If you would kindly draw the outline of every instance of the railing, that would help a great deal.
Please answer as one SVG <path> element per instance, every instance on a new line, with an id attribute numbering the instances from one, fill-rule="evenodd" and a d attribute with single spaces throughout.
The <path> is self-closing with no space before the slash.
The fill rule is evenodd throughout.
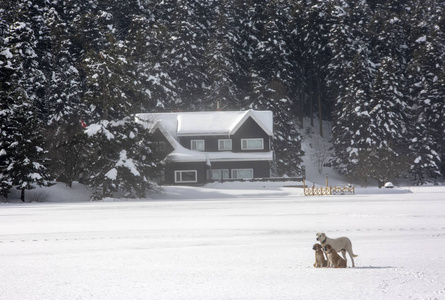
<path id="1" fill-rule="evenodd" d="M 303 183 L 304 195 L 307 196 L 312 196 L 333 195 L 355 194 L 355 187 L 351 185 L 341 186 L 328 186 L 328 182 L 326 178 L 326 187 L 315 187 L 315 185 L 311 187 L 306 187 L 305 180 L 305 178 L 303 178 Z"/>
<path id="2" fill-rule="evenodd" d="M 333 195 L 355 194 L 355 190 L 354 186 L 346 186 L 342 187 L 336 186 L 332 187 L 330 186 L 328 187 L 304 187 L 304 195 L 307 196 L 312 196 Z"/>
<path id="3" fill-rule="evenodd" d="M 351 186 L 347 185 L 349 186 L 337 187 L 331 187 L 331 193 L 334 195 L 339 194 L 343 195 L 344 194 L 355 194 L 355 187 L 353 186 Z"/>

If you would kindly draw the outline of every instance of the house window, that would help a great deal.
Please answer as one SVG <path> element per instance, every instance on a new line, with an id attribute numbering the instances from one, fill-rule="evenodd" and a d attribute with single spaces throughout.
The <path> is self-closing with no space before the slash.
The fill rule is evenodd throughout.
<path id="1" fill-rule="evenodd" d="M 205 143 L 204 140 L 191 140 L 191 150 L 204 151 L 205 147 Z"/>
<path id="2" fill-rule="evenodd" d="M 212 169 L 211 172 L 211 179 L 214 180 L 228 179 L 229 177 L 229 170 L 227 169 Z"/>
<path id="3" fill-rule="evenodd" d="M 253 169 L 232 169 L 232 178 L 235 179 L 252 179 L 253 177 Z"/>
<path id="4" fill-rule="evenodd" d="M 232 140 L 230 139 L 219 139 L 218 142 L 218 150 L 221 151 L 228 151 L 232 150 Z"/>
<path id="5" fill-rule="evenodd" d="M 197 182 L 197 171 L 195 170 L 181 170 L 179 171 L 175 171 L 175 183 L 193 183 Z"/>
<path id="6" fill-rule="evenodd" d="M 242 139 L 241 142 L 241 149 L 244 150 L 263 150 L 264 148 L 264 142 L 262 138 L 256 138 L 254 139 Z"/>
<path id="7" fill-rule="evenodd" d="M 155 142 L 154 145 L 155 151 L 161 152 L 165 152 L 166 150 L 166 143 L 163 141 L 159 141 L 161 142 Z"/>

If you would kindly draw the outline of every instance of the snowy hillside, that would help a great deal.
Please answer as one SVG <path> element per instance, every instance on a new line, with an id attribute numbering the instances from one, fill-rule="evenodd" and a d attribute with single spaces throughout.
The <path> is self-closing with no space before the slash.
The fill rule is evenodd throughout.
<path id="1" fill-rule="evenodd" d="M 323 138 L 320 134 L 320 127 L 319 120 L 315 119 L 312 126 L 309 118 L 305 118 L 303 128 L 299 130 L 303 139 L 302 148 L 305 154 L 303 157 L 303 161 L 302 165 L 305 166 L 306 177 L 308 181 L 312 182 L 316 185 L 320 186 L 325 186 L 326 182 L 326 175 L 328 178 L 328 184 L 333 186 L 337 185 L 341 186 L 350 183 L 342 176 L 332 168 L 330 167 L 323 166 L 323 163 L 327 163 L 333 155 L 332 150 L 328 150 L 332 147 L 331 122 L 327 121 L 323 121 Z M 321 172 L 319 172 L 319 166 L 322 165 Z"/>

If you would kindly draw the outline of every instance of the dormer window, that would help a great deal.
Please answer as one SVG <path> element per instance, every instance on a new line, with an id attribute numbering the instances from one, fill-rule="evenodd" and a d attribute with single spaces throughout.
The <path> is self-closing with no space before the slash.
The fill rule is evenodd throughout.
<path id="1" fill-rule="evenodd" d="M 232 140 L 230 139 L 219 139 L 218 142 L 218 150 L 221 151 L 231 151 L 232 149 Z"/>
<path id="2" fill-rule="evenodd" d="M 241 139 L 241 149 L 244 150 L 264 150 L 264 140 L 261 138 L 253 138 L 251 139 Z"/>
<path id="3" fill-rule="evenodd" d="M 205 149 L 205 141 L 203 140 L 191 140 L 191 148 L 189 149 L 199 151 L 204 151 Z"/>
<path id="4" fill-rule="evenodd" d="M 161 152 L 165 152 L 166 150 L 166 143 L 164 141 L 154 142 L 154 147 L 155 151 Z"/>

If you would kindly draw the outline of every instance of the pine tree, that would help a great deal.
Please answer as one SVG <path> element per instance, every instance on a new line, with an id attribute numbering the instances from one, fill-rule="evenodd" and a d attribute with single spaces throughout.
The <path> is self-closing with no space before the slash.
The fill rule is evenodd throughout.
<path id="1" fill-rule="evenodd" d="M 443 141 L 443 108 L 444 104 L 443 97 L 444 90 L 440 78 L 443 74 L 443 62 L 445 46 L 445 41 L 443 33 L 437 24 L 439 15 L 435 15 L 435 10 L 430 9 L 431 4 L 435 8 L 434 3 L 415 3 L 417 8 L 411 18 L 416 21 L 411 29 L 410 45 L 413 50 L 411 59 L 408 63 L 408 82 L 410 89 L 410 104 L 413 110 L 412 116 L 411 143 L 410 149 L 414 155 L 411 164 L 411 174 L 418 184 L 423 184 L 430 181 L 436 182 L 437 178 L 441 176 L 441 157 Z M 441 12 L 444 8 L 438 7 Z"/>
<path id="2" fill-rule="evenodd" d="M 372 128 L 372 135 L 369 136 L 370 141 L 369 145 L 370 153 L 366 159 L 366 163 L 370 176 L 377 179 L 381 186 L 389 179 L 398 177 L 402 174 L 407 171 L 407 165 L 409 158 L 407 131 L 407 122 L 409 114 L 408 107 L 400 90 L 399 81 L 403 81 L 403 76 L 402 69 L 399 63 L 390 57 L 386 57 L 381 60 L 379 68 L 376 75 L 376 81 L 373 87 L 373 91 L 369 106 L 371 119 L 370 128 Z"/>
<path id="3" fill-rule="evenodd" d="M 166 49 L 170 48 L 170 35 L 165 25 L 159 20 L 153 16 L 138 15 L 133 17 L 128 34 L 126 37 L 126 52 L 125 56 L 127 60 L 131 61 L 131 67 L 130 71 L 135 75 L 133 83 L 136 91 L 134 105 L 138 108 L 140 112 L 150 112 L 154 110 L 162 111 L 172 105 L 178 97 L 176 84 L 173 81 L 169 73 L 170 67 L 169 62 L 166 58 Z"/>
<path id="4" fill-rule="evenodd" d="M 351 74 L 340 87 L 340 92 L 337 98 L 336 109 L 337 115 L 334 116 L 333 137 L 334 148 L 337 156 L 336 165 L 339 171 L 346 175 L 355 177 L 365 181 L 369 175 L 369 165 L 365 164 L 365 159 L 369 156 L 371 149 L 371 141 L 370 136 L 374 135 L 371 118 L 369 114 L 370 90 L 370 86 L 372 83 L 372 77 L 370 77 L 370 69 L 369 60 L 364 51 L 356 53 L 353 59 L 352 64 L 343 70 L 346 74 Z"/>
<path id="5" fill-rule="evenodd" d="M 289 176 L 300 175 L 302 171 L 301 166 L 301 158 L 303 154 L 301 147 L 301 137 L 296 129 L 296 125 L 292 120 L 290 100 L 284 96 L 285 89 L 281 82 L 277 80 L 266 82 L 258 76 L 252 75 L 255 80 L 253 82 L 252 95 L 248 98 L 256 100 L 250 104 L 250 108 L 258 110 L 269 110 L 273 112 L 274 116 L 274 129 L 273 148 L 275 155 L 275 160 L 272 166 L 273 175 L 280 176 L 287 175 Z"/>
<path id="6" fill-rule="evenodd" d="M 54 5 L 44 16 L 45 22 L 48 28 L 49 44 L 47 57 L 49 62 L 47 67 L 48 81 L 45 96 L 44 110 L 48 120 L 48 124 L 58 123 L 64 124 L 66 119 L 76 115 L 78 120 L 83 119 L 88 122 L 84 112 L 88 109 L 81 100 L 83 92 L 83 83 L 79 65 L 82 50 L 79 44 L 76 40 L 73 25 L 73 18 L 72 14 L 77 14 L 70 5 L 70 1 L 64 1 L 58 5 Z"/>
<path id="7" fill-rule="evenodd" d="M 333 130 L 333 144 L 336 154 L 335 165 L 340 172 L 346 175 L 360 179 L 365 185 L 371 170 L 367 159 L 372 153 L 372 138 L 375 134 L 369 106 L 373 82 L 375 75 L 375 65 L 372 61 L 371 51 L 369 47 L 368 34 L 366 24 L 366 17 L 369 11 L 365 1 L 359 1 L 350 6 L 343 1 L 341 6 L 336 6 L 332 14 L 337 20 L 332 26 L 329 46 L 332 52 L 332 59 L 329 65 L 330 73 L 329 83 L 332 93 L 336 94 L 335 113 L 333 119 L 334 123 Z"/>
<path id="8" fill-rule="evenodd" d="M 236 41 L 237 37 L 237 33 L 232 30 L 232 25 L 234 21 L 233 9 L 230 5 L 230 1 L 225 1 L 216 5 L 215 9 L 217 16 L 212 23 L 210 27 L 212 32 L 206 48 L 206 59 L 208 78 L 208 86 L 205 87 L 205 106 L 211 109 L 216 107 L 217 100 L 223 108 L 227 110 L 235 110 L 242 107 L 241 100 L 243 99 L 243 95 L 238 85 L 238 79 L 243 72 L 236 59 L 233 45 Z"/>
<path id="9" fill-rule="evenodd" d="M 209 36 L 208 28 L 209 24 L 208 20 L 214 17 L 211 9 L 212 1 L 206 1 L 194 0 L 179 2 L 172 0 L 167 1 L 162 1 L 157 9 L 166 20 L 165 24 L 169 37 L 172 42 L 166 45 L 165 53 L 162 58 L 169 63 L 168 74 L 176 88 L 177 95 L 173 103 L 166 103 L 166 109 L 173 110 L 177 109 L 186 110 L 198 110 L 204 107 L 203 85 L 208 82 L 207 73 L 205 69 L 205 55 L 206 47 Z"/>
<path id="10" fill-rule="evenodd" d="M 0 92 L 1 104 L 1 112 L 4 118 L 1 123 L 1 150 L 0 170 L 2 181 L 2 194 L 7 194 L 11 186 L 21 190 L 21 200 L 25 202 L 25 190 L 34 188 L 38 185 L 48 185 L 50 177 L 46 168 L 47 161 L 46 152 L 43 148 L 42 120 L 42 99 L 44 99 L 45 84 L 44 67 L 39 57 L 46 45 L 46 39 L 38 36 L 46 31 L 40 15 L 46 10 L 33 3 L 25 1 L 17 3 L 16 11 L 9 11 L 3 15 L 9 24 L 4 29 L 8 38 L 2 39 L 1 52 L 1 88 Z"/>
<path id="11" fill-rule="evenodd" d="M 95 190 L 93 197 L 96 199 L 103 199 L 104 197 L 121 196 L 134 198 L 135 197 L 141 198 L 146 196 L 146 192 L 151 189 L 153 185 L 153 181 L 158 175 L 160 163 L 150 150 L 151 139 L 147 131 L 142 125 L 137 123 L 129 118 L 126 118 L 120 121 L 102 121 L 96 124 L 92 124 L 87 128 L 86 132 L 89 138 L 87 149 L 89 153 L 89 162 L 85 170 L 87 174 L 88 182 Z"/>
<path id="12" fill-rule="evenodd" d="M 288 92 L 295 89 L 295 83 L 294 76 L 299 69 L 295 62 L 292 62 L 293 54 L 292 45 L 287 38 L 286 26 L 290 2 L 283 2 L 258 4 L 257 11 L 260 15 L 255 26 L 260 34 L 258 43 L 254 53 L 256 70 L 251 72 L 251 85 L 252 91 L 249 98 L 251 102 L 250 108 L 271 110 L 274 114 L 274 148 L 276 159 L 273 169 L 277 175 L 293 175 L 301 173 L 301 138 L 295 127 L 291 111 L 294 106 Z"/>
<path id="13" fill-rule="evenodd" d="M 80 131 L 80 119 L 89 124 L 103 120 L 116 120 L 135 112 L 213 109 L 218 99 L 227 109 L 268 108 L 285 121 L 277 127 L 277 146 L 285 136 L 300 139 L 292 132 L 296 118 L 302 125 L 303 117 L 319 115 L 320 120 L 334 120 L 334 145 L 340 170 L 349 175 L 381 177 L 383 158 L 402 153 L 406 138 L 410 139 L 411 173 L 419 182 L 434 181 L 445 173 L 445 155 L 443 110 L 444 79 L 444 2 L 432 0 L 385 1 L 345 0 L 253 1 L 227 0 L 223 1 L 171 0 L 158 2 L 131 0 L 122 2 L 58 0 L 50 1 L 16 1 L 12 6 L 8 1 L 0 0 L 0 94 L 2 98 L 20 96 L 35 109 L 54 161 L 61 165 L 50 167 L 58 177 L 71 172 L 64 168 L 72 163 L 61 160 L 63 146 Z M 400 126 L 404 121 L 408 128 L 399 135 L 383 135 L 378 124 Z M 389 152 L 379 153 L 371 145 L 382 144 L 386 138 Z M 375 107 L 394 107 L 395 111 L 377 109 Z M 403 168 L 399 164 L 391 168 L 399 173 Z M 286 158 L 284 153 L 278 160 L 281 164 Z"/>
<path id="14" fill-rule="evenodd" d="M 2 134 L 1 149 L 0 171 L 2 179 L 3 194 L 8 193 L 7 186 L 13 186 L 21 191 L 21 200 L 25 203 L 25 190 L 34 189 L 36 185 L 43 186 L 48 186 L 51 180 L 46 167 L 47 163 L 46 152 L 43 148 L 43 136 L 41 131 L 37 113 L 26 97 L 26 93 L 21 88 L 17 88 L 11 93 L 7 99 L 3 99 L 9 105 L 8 109 L 2 109 L 3 113 L 7 112 L 7 117 L 1 121 L 2 126 L 1 130 Z"/>
<path id="15" fill-rule="evenodd" d="M 316 111 L 319 118 L 320 135 L 323 136 L 322 125 L 323 119 L 329 119 L 333 107 L 332 98 L 325 87 L 327 86 L 328 65 L 331 58 L 331 53 L 328 46 L 330 33 L 335 17 L 332 13 L 335 9 L 335 3 L 332 1 L 301 1 L 302 3 L 298 5 L 296 13 L 299 17 L 293 26 L 292 36 L 295 36 L 296 43 L 296 47 L 302 48 L 298 52 L 302 67 L 302 73 L 297 81 L 299 85 L 299 99 L 297 108 L 301 125 L 303 125 L 302 119 L 304 114 L 309 115 L 312 127 Z"/>

